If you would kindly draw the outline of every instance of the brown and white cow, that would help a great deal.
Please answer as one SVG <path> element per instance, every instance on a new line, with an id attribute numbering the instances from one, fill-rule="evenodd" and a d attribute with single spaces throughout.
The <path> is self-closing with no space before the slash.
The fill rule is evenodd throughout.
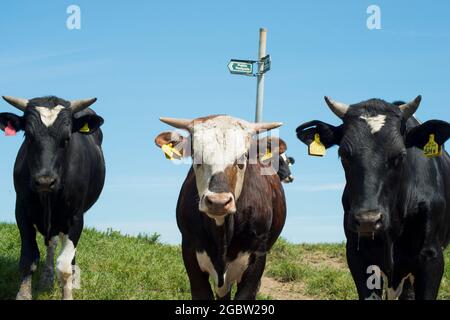
<path id="1" fill-rule="evenodd" d="M 175 132 L 163 132 L 155 138 L 156 144 L 161 147 L 169 145 L 178 150 L 182 157 L 191 157 L 193 162 L 180 193 L 177 206 L 177 222 L 182 235 L 182 250 L 185 267 L 189 276 L 192 299 L 213 299 L 214 295 L 209 280 L 210 275 L 214 280 L 216 297 L 220 299 L 230 299 L 232 284 L 237 283 L 236 299 L 255 299 L 266 262 L 266 256 L 280 234 L 285 222 L 286 210 L 284 191 L 279 178 L 272 168 L 272 174 L 267 174 L 267 168 L 258 158 L 252 160 L 251 151 L 254 142 L 253 135 L 259 132 L 279 127 L 282 123 L 251 123 L 228 116 L 221 115 L 188 120 L 161 118 L 162 121 L 176 128 L 186 130 L 190 136 L 185 137 Z"/>

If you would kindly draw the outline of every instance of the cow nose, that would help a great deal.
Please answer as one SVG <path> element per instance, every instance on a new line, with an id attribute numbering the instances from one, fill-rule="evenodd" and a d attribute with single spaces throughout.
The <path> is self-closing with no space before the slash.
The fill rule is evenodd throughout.
<path id="1" fill-rule="evenodd" d="M 35 179 L 35 185 L 38 192 L 48 192 L 54 189 L 56 182 L 56 178 L 51 176 L 40 176 Z"/>
<path id="2" fill-rule="evenodd" d="M 234 199 L 231 193 L 212 193 L 205 196 L 205 203 L 207 208 L 210 213 L 215 214 L 224 214 L 231 213 L 235 210 Z"/>
<path id="3" fill-rule="evenodd" d="M 294 181 L 294 177 L 291 175 L 290 175 L 284 179 L 283 182 L 288 183 L 292 183 Z"/>
<path id="4" fill-rule="evenodd" d="M 369 211 L 359 212 L 354 215 L 354 219 L 356 223 L 356 229 L 358 233 L 363 234 L 371 234 L 378 231 L 382 228 L 383 214 L 378 210 Z"/>

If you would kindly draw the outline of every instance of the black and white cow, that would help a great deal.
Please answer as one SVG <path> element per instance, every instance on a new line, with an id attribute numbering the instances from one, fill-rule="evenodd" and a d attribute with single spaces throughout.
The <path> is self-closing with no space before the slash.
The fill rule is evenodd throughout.
<path id="1" fill-rule="evenodd" d="M 102 133 L 100 127 L 104 120 L 88 107 L 94 103 L 96 99 L 68 101 L 55 97 L 36 98 L 31 100 L 9 97 L 3 97 L 7 102 L 23 112 L 22 116 L 9 113 L 0 113 L 0 128 L 8 135 L 12 135 L 21 130 L 25 132 L 25 138 L 17 156 L 14 169 L 14 184 L 17 196 L 16 201 L 16 219 L 21 238 L 20 272 L 22 281 L 16 299 L 32 299 L 31 277 L 38 265 L 40 255 L 36 241 L 36 229 L 44 236 L 47 252 L 46 263 L 42 275 L 44 284 L 52 286 L 54 278 L 54 251 L 59 236 L 62 242 L 62 251 L 57 259 L 56 268 L 62 287 L 63 299 L 72 299 L 72 281 L 80 275 L 75 274 L 75 252 L 83 227 L 83 214 L 96 202 L 103 188 L 105 175 L 105 165 L 101 147 L 102 141 Z"/>
<path id="2" fill-rule="evenodd" d="M 274 167 L 280 179 L 284 183 L 291 183 L 295 180 L 291 172 L 290 168 L 295 162 L 295 158 L 287 156 L 286 152 L 287 150 L 287 144 L 280 138 L 270 137 L 266 137 L 255 140 L 254 142 L 257 146 L 258 150 L 260 148 L 265 150 L 261 150 L 260 157 L 264 163 L 264 159 L 265 153 L 268 149 L 272 155 L 278 157 L 278 161 L 273 161 L 271 158 L 267 161 L 271 160 L 272 164 L 276 164 L 276 167 Z"/>
<path id="3" fill-rule="evenodd" d="M 450 156 L 444 151 L 439 157 L 427 158 L 422 150 L 434 133 L 436 143 L 442 146 L 450 136 L 450 123 L 434 119 L 420 124 L 413 115 L 419 107 L 421 99 L 420 95 L 410 103 L 388 103 L 377 98 L 350 106 L 325 98 L 327 105 L 344 123 L 336 127 L 320 121 L 309 122 L 297 127 L 297 137 L 309 146 L 317 132 L 326 148 L 337 145 L 346 178 L 346 184 L 342 199 L 344 211 L 344 224 L 347 241 L 347 261 L 361 299 L 382 297 L 384 287 L 387 299 L 436 299 L 444 269 L 443 249 L 448 245 L 450 238 Z M 378 282 L 369 278 L 376 269 L 380 274 Z"/>

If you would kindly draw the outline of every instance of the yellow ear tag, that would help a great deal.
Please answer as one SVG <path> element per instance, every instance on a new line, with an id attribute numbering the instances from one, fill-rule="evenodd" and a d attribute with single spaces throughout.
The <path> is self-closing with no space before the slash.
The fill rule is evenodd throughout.
<path id="1" fill-rule="evenodd" d="M 272 158 L 273 155 L 272 154 L 270 150 L 268 149 L 267 148 L 266 153 L 261 159 L 261 161 L 265 161 Z"/>
<path id="2" fill-rule="evenodd" d="M 430 158 L 435 157 L 442 155 L 442 147 L 438 145 L 435 141 L 435 136 L 434 134 L 430 134 L 429 138 L 429 142 L 424 146 L 423 151 L 425 156 Z"/>
<path id="3" fill-rule="evenodd" d="M 314 136 L 314 140 L 308 147 L 308 154 L 311 156 L 319 156 L 321 157 L 325 155 L 326 151 L 326 150 L 325 146 L 321 143 L 320 138 L 320 136 L 317 132 Z"/>
<path id="4" fill-rule="evenodd" d="M 180 152 L 173 147 L 171 142 L 162 146 L 161 148 L 163 151 L 167 159 L 172 160 L 176 159 L 180 159 L 182 157 Z M 174 156 L 175 154 L 175 158 Z"/>
<path id="5" fill-rule="evenodd" d="M 78 131 L 84 133 L 89 133 L 90 131 L 90 127 L 89 129 L 88 123 L 84 123 L 86 124 Z"/>

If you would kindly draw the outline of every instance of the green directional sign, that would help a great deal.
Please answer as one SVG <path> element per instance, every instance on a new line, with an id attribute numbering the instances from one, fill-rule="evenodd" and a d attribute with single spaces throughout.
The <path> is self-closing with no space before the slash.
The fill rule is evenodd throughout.
<path id="1" fill-rule="evenodd" d="M 249 75 L 253 75 L 253 66 L 255 62 L 256 61 L 244 60 L 231 60 L 228 65 L 228 68 L 230 72 L 234 74 Z"/>
<path id="2" fill-rule="evenodd" d="M 268 55 L 266 56 L 261 59 L 261 63 L 263 64 L 263 69 L 262 73 L 265 73 L 270 70 L 271 66 L 271 59 L 270 55 Z"/>

